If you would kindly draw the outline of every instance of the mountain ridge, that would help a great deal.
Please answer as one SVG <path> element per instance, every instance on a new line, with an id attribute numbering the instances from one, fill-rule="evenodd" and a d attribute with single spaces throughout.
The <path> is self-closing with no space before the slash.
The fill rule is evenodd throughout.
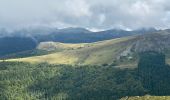
<path id="1" fill-rule="evenodd" d="M 13 59 L 13 61 L 20 60 L 18 61 L 39 62 L 47 62 L 57 64 L 95 64 L 110 64 L 114 62 L 115 62 L 119 65 L 120 64 L 125 67 L 126 65 L 130 66 L 128 65 L 136 66 L 136 64 L 138 60 L 138 54 L 142 52 L 149 51 L 161 52 L 166 53 L 169 58 L 170 52 L 170 35 L 169 31 L 165 30 L 164 31 L 160 31 L 155 33 L 146 34 L 142 35 L 138 35 L 121 38 L 114 39 L 96 42 L 92 43 L 74 44 L 68 44 L 56 42 L 43 42 L 36 48 L 40 50 L 50 51 L 54 51 L 53 53 L 41 56 L 29 57 L 18 59 Z"/>

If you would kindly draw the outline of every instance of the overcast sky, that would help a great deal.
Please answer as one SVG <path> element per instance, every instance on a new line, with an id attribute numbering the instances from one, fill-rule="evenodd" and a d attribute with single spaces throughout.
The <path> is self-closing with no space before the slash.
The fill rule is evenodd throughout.
<path id="1" fill-rule="evenodd" d="M 28 27 L 41 26 L 56 27 L 60 28 L 67 27 L 83 27 L 91 29 L 105 29 L 114 28 L 133 29 L 145 27 L 168 28 L 170 28 L 170 0 L 0 0 L 0 28 L 8 28 L 10 29 Z"/>

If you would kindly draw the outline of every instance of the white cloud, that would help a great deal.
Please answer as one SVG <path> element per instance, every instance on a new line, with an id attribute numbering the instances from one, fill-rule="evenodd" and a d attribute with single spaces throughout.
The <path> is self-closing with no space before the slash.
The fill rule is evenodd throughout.
<path id="1" fill-rule="evenodd" d="M 64 10 L 68 13 L 70 13 L 76 16 L 76 17 L 85 16 L 90 16 L 91 14 L 91 12 L 89 10 L 89 5 L 83 0 L 68 0 L 64 3 L 66 4 L 64 9 L 66 9 Z"/>

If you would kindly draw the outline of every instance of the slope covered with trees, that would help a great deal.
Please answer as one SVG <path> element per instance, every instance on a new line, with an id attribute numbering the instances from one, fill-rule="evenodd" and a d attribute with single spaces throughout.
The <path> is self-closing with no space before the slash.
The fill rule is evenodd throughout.
<path id="1" fill-rule="evenodd" d="M 139 63 L 138 68 L 134 69 L 123 69 L 115 68 L 114 64 L 110 65 L 92 66 L 87 66 L 89 65 L 84 66 L 58 65 L 53 65 L 45 63 L 37 64 L 33 64 L 18 62 L 0 62 L 0 94 L 1 98 L 9 100 L 14 99 L 20 100 L 27 99 L 46 99 L 73 100 L 77 99 L 86 100 L 90 99 L 94 100 L 109 100 L 118 99 L 127 96 L 142 96 L 147 94 L 154 95 L 160 95 L 158 96 L 166 95 L 170 95 L 169 83 L 170 83 L 169 79 L 170 75 L 168 72 L 170 71 L 170 67 L 165 64 L 165 58 L 164 54 L 155 52 L 146 52 L 141 54 Z"/>

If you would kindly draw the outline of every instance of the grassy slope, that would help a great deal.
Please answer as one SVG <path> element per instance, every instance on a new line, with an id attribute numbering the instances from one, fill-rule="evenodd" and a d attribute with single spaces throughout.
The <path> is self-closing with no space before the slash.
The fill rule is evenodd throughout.
<path id="1" fill-rule="evenodd" d="M 27 57 L 28 58 L 11 59 L 7 61 L 21 61 L 34 63 L 41 62 L 47 62 L 53 64 L 97 64 L 112 63 L 115 58 L 116 60 L 117 55 L 124 50 L 124 48 L 130 45 L 131 39 L 132 41 L 134 37 L 127 37 L 125 38 L 121 38 L 117 39 L 109 40 L 98 42 L 86 44 L 71 44 L 55 43 L 57 44 L 51 43 L 47 43 L 47 45 L 44 45 L 40 44 L 39 49 L 42 49 L 47 50 L 45 49 L 50 48 L 49 50 L 57 49 L 61 51 L 55 53 L 41 56 Z M 50 46 L 51 45 L 53 46 Z M 54 48 L 55 47 L 57 48 Z"/>
<path id="2" fill-rule="evenodd" d="M 56 50 L 60 51 L 58 50 L 62 51 L 63 50 L 70 50 L 82 48 L 87 46 L 91 44 L 86 43 L 82 43 L 76 44 L 67 43 L 53 42 L 41 42 L 37 48 L 37 49 L 49 51 Z"/>
<path id="3" fill-rule="evenodd" d="M 170 100 L 170 96 L 144 96 L 138 97 L 140 96 L 136 96 L 134 97 L 128 97 L 130 98 L 126 97 L 125 97 L 120 100 Z"/>

